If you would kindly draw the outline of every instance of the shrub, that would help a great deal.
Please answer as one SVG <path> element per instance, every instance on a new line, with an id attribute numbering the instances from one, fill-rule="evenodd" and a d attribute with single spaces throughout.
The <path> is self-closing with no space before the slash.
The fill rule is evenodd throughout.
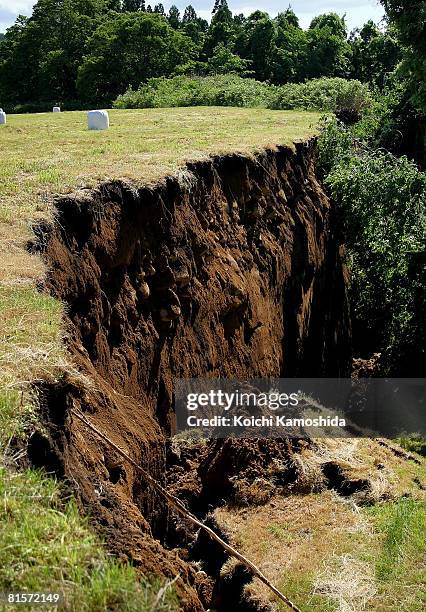
<path id="1" fill-rule="evenodd" d="M 360 120 L 363 112 L 371 103 L 371 97 L 367 85 L 363 84 L 356 80 L 352 80 L 345 83 L 337 93 L 334 112 L 339 120 L 348 125 L 354 124 Z"/>
<path id="2" fill-rule="evenodd" d="M 151 78 L 136 91 L 131 88 L 125 93 L 117 98 L 114 104 L 115 108 L 137 108 L 191 106 L 200 106 L 207 105 L 216 106 L 267 107 L 273 109 L 296 109 L 334 111 L 349 117 L 352 121 L 359 118 L 361 114 L 371 103 L 372 99 L 368 87 L 356 80 L 350 81 L 340 78 L 326 78 L 316 79 L 299 84 L 289 84 L 278 87 L 249 78 L 244 78 L 235 74 L 215 75 L 207 76 L 177 76 L 170 78 Z"/>
<path id="3" fill-rule="evenodd" d="M 289 83 L 276 88 L 271 93 L 270 108 L 288 110 L 295 109 L 320 110 L 341 113 L 345 112 L 359 119 L 362 111 L 372 103 L 372 97 L 367 85 L 355 80 L 348 80 L 341 78 L 328 78 L 324 77 L 296 84 Z"/>
<path id="4" fill-rule="evenodd" d="M 233 74 L 202 77 L 178 76 L 169 79 L 164 77 L 150 79 L 137 90 L 129 89 L 114 102 L 114 108 L 141 108 L 164 107 L 209 106 L 266 107 L 270 94 L 270 88 L 267 84 L 259 82 L 253 79 L 247 79 Z"/>
<path id="5" fill-rule="evenodd" d="M 426 438 L 418 433 L 412 434 L 404 434 L 396 440 L 401 447 L 410 452 L 415 452 L 424 457 L 426 457 Z"/>
<path id="6" fill-rule="evenodd" d="M 398 158 L 383 150 L 364 147 L 355 141 L 352 147 L 352 134 L 334 120 L 327 124 L 320 140 L 320 160 L 328 174 L 325 181 L 341 212 L 352 277 L 351 292 L 354 321 L 354 335 L 360 351 L 381 348 L 388 371 L 404 372 L 409 375 L 420 368 L 420 357 L 424 349 L 424 324 L 418 311 L 424 300 L 424 281 L 418 261 L 424 259 L 424 239 L 426 232 L 426 175 L 405 157 Z"/>

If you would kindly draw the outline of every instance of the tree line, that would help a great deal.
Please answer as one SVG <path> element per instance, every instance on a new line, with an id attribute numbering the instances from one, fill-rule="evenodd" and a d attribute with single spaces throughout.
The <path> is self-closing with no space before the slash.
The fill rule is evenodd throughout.
<path id="1" fill-rule="evenodd" d="M 295 13 L 290 7 L 273 19 L 264 11 L 256 11 L 249 16 L 232 14 L 226 0 L 215 0 L 210 23 L 199 17 L 191 4 L 182 13 L 173 5 L 166 15 L 163 4 L 147 5 L 144 0 L 38 0 L 30 17 L 20 16 L 0 41 L 0 102 L 4 107 L 29 104 L 73 101 L 108 104 L 130 86 L 136 88 L 150 78 L 183 74 L 200 75 L 233 73 L 274 84 L 293 83 L 324 76 L 360 79 L 377 87 L 383 87 L 389 74 L 401 58 L 401 48 L 395 27 L 392 23 L 381 31 L 371 20 L 360 29 L 348 34 L 345 18 L 333 13 L 319 15 L 313 19 L 308 29 L 302 29 Z"/>

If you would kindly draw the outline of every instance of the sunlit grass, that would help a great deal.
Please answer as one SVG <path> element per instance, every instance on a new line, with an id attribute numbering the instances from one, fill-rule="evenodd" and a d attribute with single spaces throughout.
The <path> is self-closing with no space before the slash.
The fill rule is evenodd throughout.
<path id="1" fill-rule="evenodd" d="M 40 293 L 35 286 L 25 284 L 14 286 L 0 286 L 0 392 L 3 396 L 20 387 L 24 384 L 58 370 L 59 365 L 65 361 L 65 349 L 62 343 L 62 305 L 50 296 Z M 3 429 L 10 430 L 3 421 Z M 15 410 L 13 422 L 18 416 Z M 0 418 L 4 419 L 4 414 Z"/>
<path id="2" fill-rule="evenodd" d="M 363 439 L 354 441 L 343 440 L 321 441 L 323 460 L 334 458 L 354 471 L 354 477 L 369 478 L 373 490 L 381 491 L 383 496 L 373 496 L 363 505 L 358 497 L 345 498 L 329 490 L 306 494 L 278 495 L 265 505 L 245 508 L 223 507 L 215 510 L 216 519 L 231 535 L 232 542 L 267 574 L 274 584 L 305 612 L 331 612 L 340 610 L 421 612 L 426 606 L 426 495 L 423 488 L 426 483 L 425 462 L 417 463 L 397 456 L 373 440 Z M 270 594 L 258 583 L 253 583 L 254 593 L 270 599 Z M 376 479 L 387 481 L 387 486 L 380 489 L 375 486 Z M 304 467 L 308 466 L 310 453 L 303 453 Z M 317 461 L 322 454 L 318 448 L 312 451 Z M 282 610 L 288 609 L 277 602 Z"/>
<path id="3" fill-rule="evenodd" d="M 74 501 L 63 502 L 60 488 L 56 482 L 35 471 L 28 471 L 21 473 L 11 473 L 0 467 L 0 592 L 47 591 L 63 594 L 65 609 L 92 612 L 108 610 L 151 612 L 162 584 L 160 579 L 139 581 L 133 566 L 120 564 L 107 554 L 98 538 L 89 529 L 86 520 L 82 518 Z M 155 610 L 177 610 L 177 604 L 173 589 L 168 589 Z"/>
<path id="4" fill-rule="evenodd" d="M 419 612 L 426 609 L 426 501 L 417 499 L 403 498 L 395 502 L 388 502 L 374 506 L 368 510 L 375 526 L 381 535 L 381 545 L 375 555 L 371 555 L 374 562 L 379 588 L 379 598 L 383 609 L 396 609 L 401 612 Z"/>
<path id="5" fill-rule="evenodd" d="M 11 115 L 6 126 L 1 128 L 0 169 L 0 196 L 13 198 L 18 184 L 21 193 L 37 197 L 44 189 L 50 190 L 53 185 L 61 192 L 81 186 L 94 185 L 99 180 L 113 177 L 127 178 L 139 181 L 155 181 L 179 168 L 187 159 L 199 159 L 208 154 L 239 151 L 247 152 L 278 144 L 290 145 L 296 140 L 304 140 L 316 132 L 320 114 L 311 112 L 275 111 L 262 109 L 212 108 L 203 107 L 179 109 L 110 110 L 111 128 L 107 131 L 99 132 L 87 131 L 86 114 L 82 112 L 55 114 Z"/>

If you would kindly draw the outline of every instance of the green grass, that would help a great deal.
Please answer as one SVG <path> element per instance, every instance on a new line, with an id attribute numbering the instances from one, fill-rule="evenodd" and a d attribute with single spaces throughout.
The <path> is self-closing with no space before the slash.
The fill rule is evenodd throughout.
<path id="1" fill-rule="evenodd" d="M 144 579 L 139 582 L 134 568 L 129 565 L 118 563 L 106 553 L 97 537 L 89 529 L 86 521 L 81 517 L 74 501 L 62 502 L 59 484 L 35 471 L 11 473 L 0 467 L 0 591 L 46 591 L 62 593 L 64 597 L 65 609 L 93 612 L 110 610 L 151 612 L 158 593 L 163 585 L 159 579 Z M 156 610 L 174 610 L 178 608 L 173 588 L 167 590 Z"/>
<path id="2" fill-rule="evenodd" d="M 288 525 L 285 523 L 274 523 L 266 527 L 268 532 L 272 535 L 279 540 L 284 541 L 288 541 L 292 539 L 292 535 L 288 532 Z"/>
<path id="3" fill-rule="evenodd" d="M 338 608 L 337 603 L 330 599 L 319 594 L 313 593 L 313 586 L 315 579 L 315 575 L 313 572 L 290 573 L 286 578 L 279 586 L 283 593 L 301 608 L 302 612 L 335 612 Z M 289 610 L 284 604 L 280 604 L 280 610 Z"/>
<path id="4" fill-rule="evenodd" d="M 426 608 L 426 501 L 417 499 L 403 498 L 395 502 L 388 502 L 371 507 L 368 512 L 376 528 L 382 535 L 382 543 L 378 553 L 374 556 L 376 573 L 379 586 L 379 599 L 388 607 L 383 609 L 396 609 L 400 612 L 419 612 Z"/>
<path id="5" fill-rule="evenodd" d="M 28 425 L 33 421 L 34 411 L 27 384 L 38 377 L 50 377 L 59 375 L 61 366 L 66 362 L 65 349 L 61 341 L 62 335 L 61 325 L 62 305 L 51 297 L 38 291 L 35 287 L 28 284 L 4 285 L 0 284 L 0 453 L 12 435 L 20 437 Z"/>
<path id="6" fill-rule="evenodd" d="M 344 536 L 341 532 L 338 537 L 330 535 L 330 550 L 335 553 L 316 562 L 317 568 L 322 565 L 332 577 L 335 573 L 336 581 L 341 580 L 339 567 L 335 563 L 349 554 L 360 569 L 359 577 L 354 571 L 353 581 L 358 580 L 360 576 L 374 584 L 376 592 L 369 597 L 366 609 L 381 612 L 393 610 L 400 612 L 422 612 L 426 607 L 426 501 L 422 499 L 402 498 L 394 501 L 381 502 L 361 510 L 362 514 L 368 521 L 369 530 Z M 280 587 L 285 594 L 299 604 L 303 612 L 329 612 L 340 609 L 337 602 L 338 590 L 334 596 L 327 593 L 328 587 L 321 593 L 315 593 L 315 585 L 321 572 L 313 568 L 287 571 Z M 368 568 L 372 568 L 370 581 Z M 275 536 L 275 530 L 268 529 Z M 350 586 L 346 598 L 350 592 Z"/>
<path id="7" fill-rule="evenodd" d="M 407 434 L 397 439 L 397 443 L 403 448 L 409 452 L 415 452 L 424 457 L 426 457 L 426 438 L 418 434 L 413 434 L 409 435 Z"/>

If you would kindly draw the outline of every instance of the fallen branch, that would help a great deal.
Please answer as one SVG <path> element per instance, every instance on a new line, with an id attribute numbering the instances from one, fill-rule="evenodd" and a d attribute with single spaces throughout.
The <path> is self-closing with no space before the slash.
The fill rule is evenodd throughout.
<path id="1" fill-rule="evenodd" d="M 228 544 L 211 529 L 191 514 L 180 500 L 170 493 L 160 484 L 143 468 L 139 465 L 125 452 L 90 422 L 81 412 L 74 408 L 71 408 L 71 412 L 93 432 L 106 443 L 111 447 L 124 459 L 140 472 L 158 493 L 164 497 L 175 510 L 200 529 L 204 531 L 214 540 L 224 548 L 230 555 L 238 560 L 245 566 L 262 582 L 282 601 L 291 609 L 297 612 L 302 612 L 293 602 L 277 589 L 253 563 L 234 548 Z"/>
<path id="2" fill-rule="evenodd" d="M 157 606 L 161 603 L 168 589 L 172 587 L 175 582 L 177 581 L 180 576 L 178 573 L 172 580 L 171 580 L 167 582 L 166 583 L 159 591 L 154 602 L 152 612 L 154 612 L 157 610 Z"/>

